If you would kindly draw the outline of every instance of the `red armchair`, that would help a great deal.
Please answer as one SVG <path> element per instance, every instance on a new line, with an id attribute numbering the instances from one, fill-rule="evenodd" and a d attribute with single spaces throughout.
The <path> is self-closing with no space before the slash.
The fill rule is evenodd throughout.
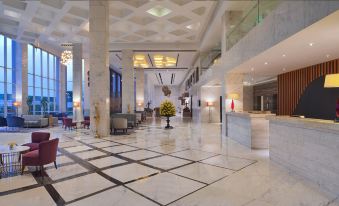
<path id="1" fill-rule="evenodd" d="M 44 141 L 48 141 L 50 137 L 50 133 L 44 132 L 33 132 L 31 135 L 31 143 L 27 143 L 22 146 L 26 146 L 30 147 L 30 151 L 37 150 L 39 149 L 39 144 Z"/>
<path id="2" fill-rule="evenodd" d="M 85 128 L 89 129 L 90 125 L 90 117 L 89 116 L 85 116 L 84 119 L 85 120 L 80 123 L 84 126 L 82 127 Z"/>
<path id="3" fill-rule="evenodd" d="M 68 128 L 70 130 L 74 128 L 76 128 L 76 123 L 73 123 L 71 118 L 64 118 L 64 124 L 65 130 Z"/>
<path id="4" fill-rule="evenodd" d="M 43 169 L 43 166 L 50 163 L 54 162 L 54 165 L 57 170 L 56 159 L 57 151 L 59 139 L 58 138 L 46 141 L 40 143 L 39 148 L 38 150 L 31 151 L 22 155 L 22 168 L 21 173 L 22 175 L 26 166 L 40 166 L 40 170 L 42 173 Z"/>

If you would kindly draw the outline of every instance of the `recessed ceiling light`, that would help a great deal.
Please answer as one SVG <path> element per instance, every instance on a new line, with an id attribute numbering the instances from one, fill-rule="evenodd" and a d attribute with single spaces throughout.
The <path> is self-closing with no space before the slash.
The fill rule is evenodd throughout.
<path id="1" fill-rule="evenodd" d="M 328 54 L 325 56 L 328 58 L 330 58 L 330 55 Z"/>
<path id="2" fill-rule="evenodd" d="M 286 71 L 286 68 L 281 69 L 284 71 Z"/>
<path id="3" fill-rule="evenodd" d="M 282 57 L 286 57 L 286 54 L 283 54 Z"/>
<path id="4" fill-rule="evenodd" d="M 156 6 L 148 10 L 147 9 L 147 13 L 148 13 L 154 16 L 158 17 L 162 17 L 167 15 L 172 12 L 171 10 L 166 8 L 159 5 L 157 6 Z"/>
<path id="5" fill-rule="evenodd" d="M 268 65 L 268 62 L 263 63 L 266 65 Z"/>
<path id="6" fill-rule="evenodd" d="M 252 66 L 251 71 L 254 71 L 254 68 Z"/>
<path id="7" fill-rule="evenodd" d="M 191 30 L 198 30 L 200 26 L 200 22 L 186 26 L 186 28 L 190 29 Z"/>
<path id="8" fill-rule="evenodd" d="M 308 46 L 313 46 L 315 44 L 312 42 L 308 44 L 310 45 Z"/>

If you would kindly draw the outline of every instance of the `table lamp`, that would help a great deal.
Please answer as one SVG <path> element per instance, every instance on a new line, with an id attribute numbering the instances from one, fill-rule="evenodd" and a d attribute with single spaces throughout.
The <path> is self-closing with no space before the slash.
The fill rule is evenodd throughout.
<path id="1" fill-rule="evenodd" d="M 234 100 L 238 100 L 239 98 L 239 94 L 235 93 L 232 93 L 228 94 L 228 99 L 232 99 L 231 106 L 232 113 L 233 112 L 235 112 L 234 107 L 235 109 L 235 105 Z"/>
<path id="2" fill-rule="evenodd" d="M 325 79 L 324 88 L 339 88 L 339 73 L 337 74 L 330 74 L 325 76 Z M 336 117 L 334 121 L 337 122 L 339 122 L 339 99 L 338 97 L 336 104 Z"/>

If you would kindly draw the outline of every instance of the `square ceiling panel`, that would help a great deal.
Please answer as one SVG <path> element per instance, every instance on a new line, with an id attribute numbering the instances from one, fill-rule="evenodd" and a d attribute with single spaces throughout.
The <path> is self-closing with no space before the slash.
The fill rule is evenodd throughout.
<path id="1" fill-rule="evenodd" d="M 27 3 L 23 2 L 24 1 L 14 0 L 2 0 L 3 5 L 11 7 L 17 9 L 25 11 L 24 10 L 26 9 Z"/>
<path id="2" fill-rule="evenodd" d="M 133 14 L 133 11 L 129 9 L 123 8 L 119 9 L 114 7 L 110 7 L 110 15 L 111 15 L 118 18 L 123 18 L 131 14 L 132 12 Z"/>
<path id="3" fill-rule="evenodd" d="M 147 3 L 148 3 L 149 0 L 119 0 L 122 2 L 128 5 L 133 7 L 138 8 Z"/>
<path id="4" fill-rule="evenodd" d="M 130 35 L 123 37 L 123 39 L 131 42 L 137 42 L 142 40 L 142 38 L 134 35 Z"/>
<path id="5" fill-rule="evenodd" d="M 19 13 L 15 11 L 8 9 L 4 9 L 4 15 L 10 17 L 18 19 L 21 17 L 21 13 Z"/>
<path id="6" fill-rule="evenodd" d="M 51 34 L 52 36 L 61 38 L 65 37 L 65 33 L 57 31 L 53 31 Z"/>
<path id="7" fill-rule="evenodd" d="M 28 31 L 24 31 L 23 34 L 23 35 L 34 38 L 38 38 L 40 35 L 40 34 Z"/>
<path id="8" fill-rule="evenodd" d="M 162 17 L 167 15 L 171 13 L 172 12 L 171 10 L 166 8 L 159 5 L 156 6 L 148 10 L 147 9 L 147 13 L 148 13 L 154 16 L 158 17 Z"/>
<path id="9" fill-rule="evenodd" d="M 40 25 L 45 27 L 49 26 L 50 22 L 50 21 L 36 17 L 35 16 L 32 20 L 32 22 Z"/>
<path id="10" fill-rule="evenodd" d="M 36 15 L 40 17 L 39 18 L 50 20 L 54 20 L 53 19 L 55 16 L 55 12 L 47 9 L 45 8 L 39 7 L 37 11 L 36 10 Z"/>
<path id="11" fill-rule="evenodd" d="M 128 20 L 134 23 L 144 26 L 155 21 L 156 20 L 150 17 L 135 16 L 129 19 Z"/>
<path id="12" fill-rule="evenodd" d="M 76 16 L 81 17 L 85 19 L 88 19 L 89 15 L 89 11 L 85 9 L 73 6 L 69 9 L 68 13 Z"/>
<path id="13" fill-rule="evenodd" d="M 206 10 L 206 7 L 201 7 L 197 8 L 191 11 L 194 13 L 200 16 L 204 15 Z"/>
<path id="14" fill-rule="evenodd" d="M 81 19 L 79 19 L 74 17 L 68 16 L 64 16 L 61 20 L 62 22 L 75 26 L 80 26 L 84 21 Z"/>
<path id="15" fill-rule="evenodd" d="M 120 31 L 114 30 L 116 31 L 111 31 L 110 33 L 110 37 L 111 36 L 115 38 L 118 38 L 124 35 L 126 35 L 126 33 L 122 31 Z"/>
<path id="16" fill-rule="evenodd" d="M 157 34 L 157 32 L 150 30 L 139 30 L 135 32 L 135 33 L 145 37 L 151 36 L 155 34 Z"/>
<path id="17" fill-rule="evenodd" d="M 171 32 L 170 33 L 177 36 L 180 36 L 185 34 L 189 32 L 179 29 L 177 30 L 175 30 Z"/>
<path id="18" fill-rule="evenodd" d="M 36 40 L 35 39 L 27 37 L 21 37 L 20 40 L 27 42 L 32 43 Z"/>
<path id="19" fill-rule="evenodd" d="M 89 37 L 89 32 L 85 30 L 80 30 L 77 34 L 84 37 Z"/>
<path id="20" fill-rule="evenodd" d="M 40 0 L 41 3 L 49 6 L 56 9 L 62 9 L 65 4 L 65 1 L 63 0 Z"/>
<path id="21" fill-rule="evenodd" d="M 182 6 L 188 3 L 194 1 L 192 0 L 170 0 L 173 2 L 179 5 L 180 6 Z"/>
<path id="22" fill-rule="evenodd" d="M 180 24 L 181 24 L 186 22 L 190 20 L 190 19 L 184 16 L 176 16 L 174 17 L 170 18 L 167 20 L 173 23 Z"/>
<path id="23" fill-rule="evenodd" d="M 19 22 L 17 21 L 12 20 L 5 18 L 1 18 L 0 16 L 0 24 L 2 24 L 10 26 L 18 26 L 19 24 Z"/>

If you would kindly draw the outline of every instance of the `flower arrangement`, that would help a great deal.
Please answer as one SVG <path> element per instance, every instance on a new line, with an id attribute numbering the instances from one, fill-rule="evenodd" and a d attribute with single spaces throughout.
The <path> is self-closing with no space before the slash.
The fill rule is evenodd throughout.
<path id="1" fill-rule="evenodd" d="M 11 142 L 9 143 L 8 144 L 10 149 L 12 149 L 16 146 L 17 146 L 16 142 Z"/>
<path id="2" fill-rule="evenodd" d="M 175 106 L 174 105 L 171 101 L 167 100 L 166 100 L 162 102 L 160 106 L 160 115 L 163 116 L 170 117 L 175 116 L 176 112 Z"/>

